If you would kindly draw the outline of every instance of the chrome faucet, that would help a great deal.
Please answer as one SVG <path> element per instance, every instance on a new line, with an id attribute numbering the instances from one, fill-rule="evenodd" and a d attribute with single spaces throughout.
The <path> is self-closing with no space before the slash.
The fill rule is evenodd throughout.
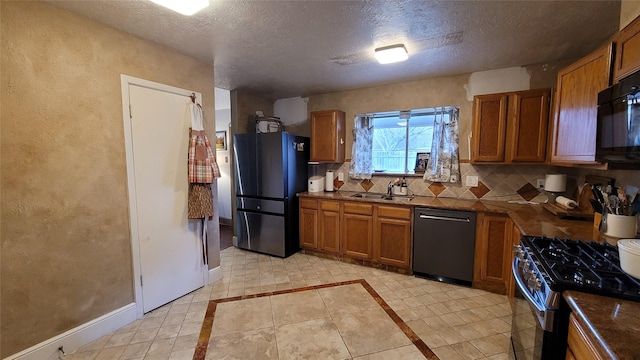
<path id="1" fill-rule="evenodd" d="M 388 197 L 391 198 L 393 197 L 393 188 L 394 186 L 393 181 L 390 181 L 388 185 L 387 194 Z"/>

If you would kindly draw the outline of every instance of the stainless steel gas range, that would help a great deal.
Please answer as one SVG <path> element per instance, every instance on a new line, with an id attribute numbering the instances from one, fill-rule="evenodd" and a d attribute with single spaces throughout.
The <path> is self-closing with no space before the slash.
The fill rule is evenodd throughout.
<path id="1" fill-rule="evenodd" d="M 512 356 L 519 360 L 540 359 L 565 359 L 568 324 L 570 311 L 562 296 L 563 290 L 574 290 L 636 301 L 640 301 L 640 281 L 624 273 L 620 268 L 617 247 L 612 245 L 545 237 L 524 236 L 516 247 L 512 270 L 515 281 L 515 294 L 512 321 L 511 339 L 513 348 Z"/>

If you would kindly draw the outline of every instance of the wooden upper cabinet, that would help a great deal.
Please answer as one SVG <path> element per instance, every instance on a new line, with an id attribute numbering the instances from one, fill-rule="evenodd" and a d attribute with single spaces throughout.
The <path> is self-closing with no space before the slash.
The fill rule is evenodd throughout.
<path id="1" fill-rule="evenodd" d="M 537 89 L 516 92 L 482 95 L 474 96 L 473 145 L 472 163 L 544 163 L 546 159 L 546 145 L 549 111 L 550 89 Z"/>
<path id="2" fill-rule="evenodd" d="M 591 164 L 598 164 L 595 160 L 597 116 L 597 99 L 598 93 L 610 85 L 611 73 L 611 62 L 613 45 L 610 43 L 567 67 L 559 71 L 558 75 L 553 124 L 551 135 L 551 150 L 550 163 L 556 165 Z"/>
<path id="3" fill-rule="evenodd" d="M 508 94 L 490 94 L 488 95 L 479 95 L 474 97 L 474 110 L 473 137 L 472 136 L 473 146 L 472 163 L 493 162 L 504 162 L 505 158 L 505 143 L 507 116 Z"/>
<path id="4" fill-rule="evenodd" d="M 345 135 L 346 131 L 345 124 L 345 113 L 339 110 L 327 110 L 321 111 L 311 112 L 310 122 L 311 124 L 311 140 L 310 138 L 311 148 L 310 161 L 317 162 L 327 162 L 340 163 L 345 161 Z"/>
<path id="5" fill-rule="evenodd" d="M 640 69 L 640 16 L 633 21 L 618 33 L 614 41 L 616 42 L 616 57 L 614 69 L 614 83 Z"/>
<path id="6" fill-rule="evenodd" d="M 546 144 L 549 114 L 549 109 L 550 89 L 540 89 L 535 90 L 516 92 L 510 95 L 510 108 L 508 121 L 507 144 L 507 162 L 536 163 L 544 163 L 546 160 Z"/>

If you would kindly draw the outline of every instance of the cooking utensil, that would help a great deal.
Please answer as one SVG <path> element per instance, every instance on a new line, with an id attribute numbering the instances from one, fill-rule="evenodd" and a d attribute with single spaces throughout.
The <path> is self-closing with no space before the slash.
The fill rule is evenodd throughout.
<path id="1" fill-rule="evenodd" d="M 602 204 L 600 203 L 595 199 L 590 199 L 590 201 L 589 201 L 594 211 L 598 213 L 602 213 L 603 209 Z"/>

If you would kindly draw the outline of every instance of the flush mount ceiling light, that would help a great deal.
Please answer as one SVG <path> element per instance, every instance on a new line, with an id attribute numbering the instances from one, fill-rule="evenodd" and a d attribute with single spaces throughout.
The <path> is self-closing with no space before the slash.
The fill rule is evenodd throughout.
<path id="1" fill-rule="evenodd" d="M 209 0 L 149 0 L 159 5 L 163 6 L 186 16 L 190 16 L 203 9 L 209 6 Z"/>
<path id="2" fill-rule="evenodd" d="M 395 44 L 397 45 L 392 45 L 375 49 L 375 56 L 380 64 L 385 64 L 403 61 L 408 59 L 408 54 L 406 49 L 403 44 Z"/>

